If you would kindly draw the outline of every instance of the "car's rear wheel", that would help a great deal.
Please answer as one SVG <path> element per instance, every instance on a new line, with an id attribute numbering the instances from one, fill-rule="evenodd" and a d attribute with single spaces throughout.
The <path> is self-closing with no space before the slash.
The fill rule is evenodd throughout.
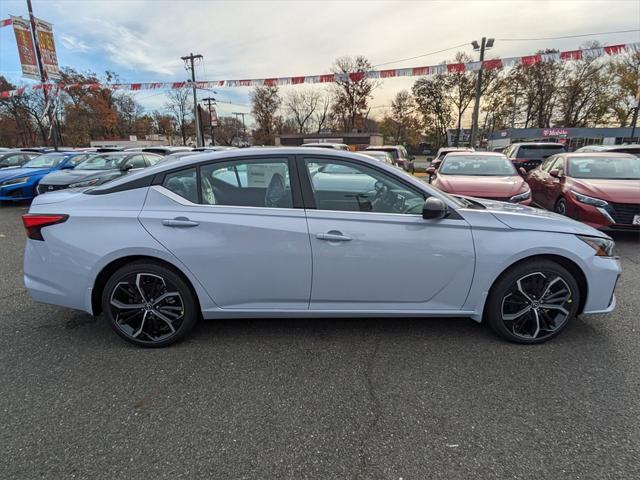
<path id="1" fill-rule="evenodd" d="M 557 213 L 561 215 L 566 215 L 567 213 L 567 207 L 566 200 L 563 198 L 559 198 L 561 199 L 558 199 L 553 210 Z"/>
<path id="2" fill-rule="evenodd" d="M 149 261 L 137 261 L 118 269 L 108 280 L 102 293 L 102 307 L 106 317 L 116 333 L 129 342 L 143 347 L 162 347 L 170 345 L 185 336 L 194 326 L 198 318 L 197 303 L 192 290 L 183 277 L 173 270 L 160 264 Z"/>
<path id="3" fill-rule="evenodd" d="M 569 271 L 557 263 L 547 260 L 540 260 L 519 264 L 503 274 L 492 287 L 486 308 L 487 322 L 496 333 L 507 340 L 518 343 L 531 344 L 541 343 L 554 337 L 564 330 L 577 313 L 580 299 L 580 291 L 576 281 Z"/>

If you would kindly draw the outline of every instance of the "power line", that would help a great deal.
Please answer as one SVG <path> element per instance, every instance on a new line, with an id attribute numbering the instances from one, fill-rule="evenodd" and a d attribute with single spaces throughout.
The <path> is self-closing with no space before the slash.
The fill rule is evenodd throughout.
<path id="1" fill-rule="evenodd" d="M 604 32 L 591 33 L 571 35 L 563 36 L 551 37 L 529 38 L 498 38 L 495 40 L 502 41 L 532 41 L 553 40 L 560 39 L 577 38 L 582 37 L 603 35 L 625 33 L 640 32 L 640 29 L 633 29 L 629 30 L 625 30 Z"/>
<path id="2" fill-rule="evenodd" d="M 440 50 L 419 55 L 402 59 L 387 62 L 374 65 L 372 67 L 377 67 L 386 65 L 415 59 L 436 54 L 441 53 L 465 46 L 469 45 L 469 41 L 464 43 L 451 47 Z"/>

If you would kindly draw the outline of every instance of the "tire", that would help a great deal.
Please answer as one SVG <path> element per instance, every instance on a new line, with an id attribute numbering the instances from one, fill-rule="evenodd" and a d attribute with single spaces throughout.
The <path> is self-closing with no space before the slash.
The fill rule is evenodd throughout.
<path id="1" fill-rule="evenodd" d="M 567 215 L 567 206 L 566 201 L 565 199 L 561 197 L 557 201 L 554 207 L 554 212 L 565 216 Z"/>
<path id="2" fill-rule="evenodd" d="M 199 317 L 199 307 L 194 293 L 183 276 L 171 268 L 155 262 L 142 260 L 120 267 L 107 281 L 102 293 L 102 309 L 113 330 L 126 341 L 142 347 L 165 347 L 178 341 L 192 330 Z"/>
<path id="3" fill-rule="evenodd" d="M 561 333 L 576 316 L 580 302 L 580 291 L 576 281 L 569 271 L 555 262 L 548 260 L 533 260 L 518 264 L 504 272 L 496 281 L 491 289 L 485 310 L 485 319 L 489 326 L 501 337 L 511 342 L 525 344 L 539 344 L 551 339 Z"/>

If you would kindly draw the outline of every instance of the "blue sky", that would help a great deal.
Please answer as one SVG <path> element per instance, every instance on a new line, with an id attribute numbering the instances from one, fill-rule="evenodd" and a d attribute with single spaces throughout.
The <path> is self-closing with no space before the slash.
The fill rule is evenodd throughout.
<path id="1" fill-rule="evenodd" d="M 637 0 L 487 1 L 295 1 L 61 0 L 32 0 L 36 16 L 53 23 L 59 63 L 81 71 L 90 70 L 100 73 L 108 69 L 117 72 L 123 82 L 185 80 L 187 74 L 179 57 L 191 52 L 204 54 L 204 63 L 196 68 L 198 79 L 260 78 L 291 75 L 317 74 L 327 72 L 335 58 L 342 55 L 365 55 L 375 64 L 409 57 L 469 42 L 484 35 L 499 38 L 534 38 L 640 28 L 640 4 Z M 541 48 L 575 49 L 586 40 L 599 40 L 604 45 L 640 41 L 640 34 L 636 32 L 587 38 L 537 41 L 498 41 L 490 56 L 524 55 Z M 12 28 L 0 28 L 0 73 L 15 83 L 30 83 L 20 78 L 20 68 Z M 218 104 L 220 114 L 249 110 L 248 88 L 218 89 L 217 98 L 236 104 Z M 398 90 L 410 88 L 413 79 L 389 79 L 377 90 L 372 105 L 384 107 Z M 26 0 L 1 0 L 0 20 L 12 15 L 27 17 Z M 139 92 L 136 97 L 149 110 L 161 108 L 165 101 L 163 92 Z M 439 63 L 451 57 L 454 51 L 393 64 L 389 68 Z M 473 54 L 470 46 L 462 49 Z"/>

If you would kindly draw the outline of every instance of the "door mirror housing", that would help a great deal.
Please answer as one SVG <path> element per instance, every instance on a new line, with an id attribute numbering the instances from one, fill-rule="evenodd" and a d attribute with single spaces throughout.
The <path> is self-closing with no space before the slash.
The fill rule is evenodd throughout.
<path id="1" fill-rule="evenodd" d="M 425 200 L 422 213 L 423 219 L 427 219 L 431 220 L 440 219 L 444 218 L 448 212 L 448 207 L 443 201 L 438 198 L 434 197 L 430 197 Z"/>
<path id="2" fill-rule="evenodd" d="M 525 176 L 527 175 L 527 171 L 522 167 L 520 167 L 519 166 L 518 171 L 520 174 L 520 175 Z"/>
<path id="3" fill-rule="evenodd" d="M 436 171 L 436 168 L 432 166 L 431 166 L 426 169 L 426 173 L 431 176 L 432 175 L 434 175 Z"/>
<path id="4" fill-rule="evenodd" d="M 126 163 L 121 166 L 120 170 L 124 172 L 131 170 L 133 167 L 133 165 Z"/>
<path id="5" fill-rule="evenodd" d="M 562 175 L 558 169 L 552 169 L 549 173 L 552 177 L 557 178 L 561 178 Z"/>

